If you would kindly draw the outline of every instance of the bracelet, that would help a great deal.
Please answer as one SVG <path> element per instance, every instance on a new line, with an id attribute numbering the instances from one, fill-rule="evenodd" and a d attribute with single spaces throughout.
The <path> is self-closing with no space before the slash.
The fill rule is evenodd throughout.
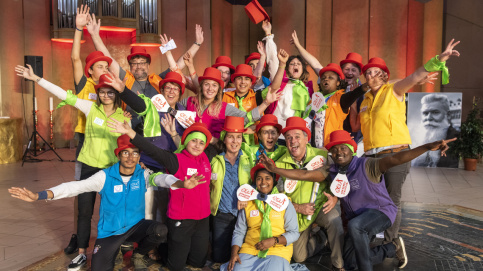
<path id="1" fill-rule="evenodd" d="M 82 32 L 82 30 L 77 28 L 76 26 L 75 29 Z"/>
<path id="2" fill-rule="evenodd" d="M 286 67 L 286 64 L 282 64 L 284 65 L 279 65 L 279 67 L 284 68 Z"/>
<path id="3" fill-rule="evenodd" d="M 171 136 L 172 138 L 178 136 L 179 136 L 178 132 L 177 134 Z"/>
<path id="4" fill-rule="evenodd" d="M 279 242 L 279 241 L 278 237 L 273 237 L 275 240 L 275 242 L 273 246 L 277 245 Z"/>
<path id="5" fill-rule="evenodd" d="M 197 43 L 196 41 L 193 43 L 199 46 L 201 46 L 201 43 Z"/>
<path id="6" fill-rule="evenodd" d="M 38 77 L 40 78 L 36 79 L 37 84 L 42 78 Z"/>
<path id="7" fill-rule="evenodd" d="M 47 191 L 43 190 L 45 191 L 38 192 L 38 200 L 46 200 L 48 197 Z"/>
<path id="8" fill-rule="evenodd" d="M 196 75 L 196 71 L 191 74 L 189 75 L 191 76 L 195 76 Z"/>

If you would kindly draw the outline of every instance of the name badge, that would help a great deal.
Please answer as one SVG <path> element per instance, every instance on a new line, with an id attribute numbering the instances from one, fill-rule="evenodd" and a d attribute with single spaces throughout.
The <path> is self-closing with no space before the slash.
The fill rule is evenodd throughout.
<path id="1" fill-rule="evenodd" d="M 99 118 L 97 116 L 94 121 L 94 123 L 100 126 L 102 126 L 104 122 L 105 121 Z"/>
<path id="2" fill-rule="evenodd" d="M 360 111 L 361 112 L 365 112 L 367 110 L 367 106 L 365 106 L 361 108 Z"/>
<path id="3" fill-rule="evenodd" d="M 90 100 L 96 100 L 97 98 L 97 94 L 95 93 L 89 93 L 88 98 Z"/>
<path id="4" fill-rule="evenodd" d="M 227 103 L 230 105 L 234 107 L 235 107 L 235 103 Z"/>
<path id="5" fill-rule="evenodd" d="M 212 173 L 211 176 L 211 180 L 217 180 L 217 173 Z"/>
<path id="6" fill-rule="evenodd" d="M 251 211 L 250 212 L 250 217 L 255 217 L 259 216 L 259 211 L 257 210 L 253 210 Z"/>
<path id="7" fill-rule="evenodd" d="M 195 168 L 188 168 L 187 173 L 188 176 L 195 175 L 193 174 L 197 173 L 197 169 Z"/>
<path id="8" fill-rule="evenodd" d="M 114 188 L 114 193 L 119 193 L 123 191 L 123 185 L 115 185 Z"/>

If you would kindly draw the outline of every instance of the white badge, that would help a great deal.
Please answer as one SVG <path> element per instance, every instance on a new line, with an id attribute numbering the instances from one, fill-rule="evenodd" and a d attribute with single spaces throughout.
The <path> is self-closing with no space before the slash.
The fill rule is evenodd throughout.
<path id="1" fill-rule="evenodd" d="M 114 193 L 118 193 L 123 191 L 123 185 L 115 185 L 114 188 Z"/>
<path id="2" fill-rule="evenodd" d="M 99 118 L 97 116 L 94 121 L 94 123 L 100 126 L 102 126 L 104 122 L 105 121 Z"/>
<path id="3" fill-rule="evenodd" d="M 235 103 L 227 103 L 230 105 L 234 107 L 235 107 Z"/>
<path id="4" fill-rule="evenodd" d="M 187 122 L 191 117 L 192 121 L 195 121 L 196 116 L 196 112 L 184 110 L 178 110 L 175 116 L 175 117 L 184 129 L 188 128 L 188 126 L 183 123 Z"/>
<path id="5" fill-rule="evenodd" d="M 347 178 L 346 174 L 341 174 L 339 173 L 332 182 L 331 186 L 330 187 L 331 190 L 334 195 L 340 198 L 347 196 L 350 191 L 350 185 Z"/>
<path id="6" fill-rule="evenodd" d="M 237 196 L 238 200 L 243 201 L 248 201 L 252 200 L 257 199 L 258 192 L 250 185 L 248 184 L 244 184 L 237 189 Z"/>
<path id="7" fill-rule="evenodd" d="M 211 176 L 211 180 L 217 180 L 217 173 L 212 173 Z"/>
<path id="8" fill-rule="evenodd" d="M 197 173 L 197 169 L 195 168 L 188 168 L 187 173 L 188 176 L 195 175 L 193 174 Z"/>
<path id="9" fill-rule="evenodd" d="M 89 93 L 88 98 L 90 100 L 97 100 L 97 94 L 95 93 Z"/>
<path id="10" fill-rule="evenodd" d="M 255 217 L 259 216 L 259 210 L 251 210 L 250 213 L 250 217 Z"/>
<path id="11" fill-rule="evenodd" d="M 312 108 L 316 113 L 325 103 L 325 99 L 322 93 L 320 92 L 314 92 L 312 96 Z"/>
<path id="12" fill-rule="evenodd" d="M 365 106 L 361 108 L 360 111 L 361 113 L 366 111 L 367 110 L 367 106 Z"/>
<path id="13" fill-rule="evenodd" d="M 151 100 L 153 104 L 156 108 L 158 112 L 168 112 L 169 105 L 166 100 L 164 96 L 161 94 L 157 94 L 151 98 Z"/>
<path id="14" fill-rule="evenodd" d="M 326 160 L 323 156 L 319 155 L 316 155 L 306 166 L 307 170 L 313 170 L 321 167 L 325 165 L 326 161 Z"/>
<path id="15" fill-rule="evenodd" d="M 272 194 L 267 196 L 267 200 L 266 201 L 272 208 L 273 209 L 279 212 L 283 211 L 284 210 L 288 207 L 289 201 L 288 197 L 286 195 L 282 194 Z"/>
<path id="16" fill-rule="evenodd" d="M 311 129 L 312 125 L 312 119 L 309 117 L 308 117 L 304 119 L 306 124 L 306 126 L 309 130 L 309 131 L 313 130 Z"/>
<path id="17" fill-rule="evenodd" d="M 297 181 L 296 180 L 286 179 L 284 183 L 284 190 L 286 193 L 290 193 L 294 192 L 295 189 L 297 185 Z"/>

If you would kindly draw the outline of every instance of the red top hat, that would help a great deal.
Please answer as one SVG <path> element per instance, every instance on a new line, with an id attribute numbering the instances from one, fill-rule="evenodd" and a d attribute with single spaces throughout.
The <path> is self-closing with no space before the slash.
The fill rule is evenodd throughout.
<path id="1" fill-rule="evenodd" d="M 250 19 L 253 23 L 257 24 L 265 20 L 270 20 L 270 18 L 267 13 L 259 3 L 257 0 L 254 0 L 245 6 L 245 11 Z"/>
<path id="2" fill-rule="evenodd" d="M 128 135 L 125 134 L 118 137 L 117 142 L 118 148 L 115 149 L 114 152 L 116 156 L 123 150 L 127 149 L 128 148 L 138 148 L 130 142 L 130 139 Z"/>
<path id="3" fill-rule="evenodd" d="M 213 80 L 219 83 L 221 89 L 225 88 L 224 87 L 224 83 L 221 78 L 221 73 L 218 69 L 211 67 L 209 67 L 204 70 L 203 76 L 199 76 L 198 80 L 200 84 L 202 80 Z"/>
<path id="4" fill-rule="evenodd" d="M 345 78 L 344 74 L 343 74 L 342 70 L 338 64 L 333 63 L 329 63 L 328 65 L 319 71 L 319 77 L 322 77 L 323 73 L 330 71 L 334 72 L 338 74 L 341 80 L 344 80 Z"/>
<path id="5" fill-rule="evenodd" d="M 149 55 L 144 47 L 137 46 L 131 47 L 131 54 L 127 56 L 128 63 L 130 61 L 132 57 L 137 56 L 143 56 L 147 58 L 148 58 L 148 62 L 151 62 L 151 56 Z"/>
<path id="6" fill-rule="evenodd" d="M 364 65 L 362 72 L 365 73 L 367 69 L 371 68 L 372 67 L 377 67 L 381 69 L 387 73 L 389 79 L 390 73 L 385 62 L 382 58 L 374 57 L 369 60 L 368 64 Z"/>
<path id="7" fill-rule="evenodd" d="M 287 131 L 297 129 L 301 130 L 307 133 L 309 141 L 311 137 L 311 131 L 307 128 L 305 120 L 300 117 L 294 116 L 289 118 L 288 118 L 286 122 L 286 127 L 281 131 L 284 135 Z"/>
<path id="8" fill-rule="evenodd" d="M 208 144 L 210 144 L 212 137 L 212 135 L 208 129 L 205 123 L 195 122 L 195 123 L 188 127 L 184 132 L 181 140 L 181 144 L 185 145 L 185 140 L 188 135 L 192 132 L 201 132 L 208 138 L 206 139 L 205 150 L 207 146 L 208 148 Z"/>
<path id="9" fill-rule="evenodd" d="M 113 89 L 111 88 L 113 87 L 107 84 L 106 85 L 106 81 L 113 81 L 113 79 L 107 74 L 102 74 L 99 79 L 99 83 L 95 85 L 95 89 L 97 93 L 99 89 L 99 88 L 104 87 Z"/>
<path id="10" fill-rule="evenodd" d="M 91 76 L 88 72 L 89 68 L 94 64 L 99 61 L 104 61 L 108 62 L 108 66 L 110 66 L 112 62 L 112 60 L 110 57 L 106 56 L 100 51 L 97 51 L 90 53 L 86 58 L 85 73 L 86 77 L 90 77 Z"/>
<path id="11" fill-rule="evenodd" d="M 280 134 L 282 127 L 278 122 L 278 120 L 276 116 L 272 114 L 265 114 L 260 120 L 259 124 L 257 124 L 256 129 L 256 134 L 262 127 L 267 126 L 274 126 Z"/>
<path id="12" fill-rule="evenodd" d="M 360 54 L 353 52 L 352 52 L 348 54 L 344 60 L 340 61 L 340 64 L 341 68 L 344 64 L 348 63 L 352 63 L 357 65 L 362 75 L 362 70 L 363 66 L 362 62 L 362 58 Z"/>
<path id="13" fill-rule="evenodd" d="M 163 89 L 161 88 L 165 85 L 163 84 L 170 82 L 175 83 L 179 85 L 181 89 L 181 94 L 182 96 L 185 90 L 185 85 L 182 81 L 182 78 L 180 74 L 176 72 L 168 72 L 163 80 L 159 82 L 159 89 Z"/>
<path id="14" fill-rule="evenodd" d="M 226 56 L 220 56 L 216 58 L 215 62 L 216 63 L 211 66 L 214 68 L 216 68 L 220 66 L 225 66 L 229 68 L 232 73 L 235 71 L 235 67 L 232 65 L 232 61 L 231 61 L 230 57 Z"/>
<path id="15" fill-rule="evenodd" d="M 250 174 L 252 182 L 255 182 L 255 173 L 260 169 L 265 169 L 265 166 L 261 163 L 259 163 L 253 167 L 250 171 Z M 275 175 L 275 180 L 273 180 L 273 182 L 274 186 L 275 186 L 280 176 L 278 175 L 279 174 Z M 270 160 L 273 162 L 273 161 L 271 158 Z"/>
<path id="16" fill-rule="evenodd" d="M 259 53 L 255 52 L 253 53 L 252 53 L 246 58 L 245 63 L 246 64 L 248 64 L 251 60 L 258 59 L 258 61 L 261 57 L 261 55 Z M 266 63 L 264 63 L 264 67 L 266 67 Z"/>
<path id="17" fill-rule="evenodd" d="M 234 82 L 235 78 L 241 76 L 245 76 L 250 78 L 252 82 L 252 84 L 254 84 L 256 80 L 256 78 L 253 74 L 253 70 L 252 69 L 249 65 L 244 64 L 240 64 L 236 67 L 236 71 L 231 76 L 231 81 Z"/>
<path id="18" fill-rule="evenodd" d="M 333 131 L 330 135 L 330 139 L 329 143 L 325 145 L 325 147 L 328 151 L 332 147 L 336 145 L 343 144 L 348 144 L 353 146 L 354 150 L 354 152 L 357 152 L 357 146 L 356 142 L 352 139 L 350 134 L 347 131 L 343 130 L 335 130 L 337 131 Z"/>
<path id="19" fill-rule="evenodd" d="M 230 116 L 226 116 L 223 128 L 222 129 L 223 131 L 230 132 L 239 133 L 243 133 L 247 130 L 244 127 L 244 118 L 242 117 Z"/>

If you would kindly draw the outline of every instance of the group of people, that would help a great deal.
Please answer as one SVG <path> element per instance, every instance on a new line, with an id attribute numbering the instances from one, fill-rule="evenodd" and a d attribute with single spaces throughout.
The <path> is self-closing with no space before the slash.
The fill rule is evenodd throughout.
<path id="1" fill-rule="evenodd" d="M 408 263 L 404 243 L 398 233 L 401 216 L 401 190 L 412 160 L 427 151 L 437 150 L 444 156 L 449 140 L 443 140 L 410 149 L 411 140 L 406 123 L 405 93 L 415 85 L 434 80 L 430 72 L 441 71 L 447 77 L 446 59 L 460 54 L 453 48 L 459 43 L 452 40 L 445 50 L 406 78 L 389 81 L 390 72 L 383 59 L 374 57 L 364 66 L 360 54 L 352 52 L 339 64 L 333 63 L 324 66 L 300 44 L 295 30 L 290 39 L 300 54 L 291 56 L 283 49 L 277 50 L 270 22 L 264 20 L 262 27 L 266 35 L 246 61 L 235 67 L 228 56 L 220 56 L 199 77 L 193 65 L 194 58 L 204 39 L 202 28 L 197 25 L 195 43 L 176 61 L 169 49 L 165 52 L 170 68 L 160 74 L 150 73 L 151 56 L 141 47 L 133 47 L 127 58 L 130 70 L 125 70 L 111 56 L 99 35 L 100 23 L 85 5 L 77 11 L 72 57 L 76 94 L 65 90 L 34 74 L 31 67 L 16 66 L 17 74 L 36 83 L 79 111 L 76 133 L 79 139 L 75 180 L 34 194 L 26 188 L 9 188 L 12 196 L 26 201 L 53 200 L 76 196 L 78 212 L 76 230 L 65 252 L 80 254 L 69 264 L 69 270 L 77 270 L 86 264 L 92 214 L 97 192 L 101 197 L 97 237 L 92 254 L 91 270 L 112 270 L 123 243 L 135 241 L 138 245 L 130 258 L 136 270 L 146 270 L 151 259 L 162 260 L 164 270 L 183 270 L 186 265 L 201 269 L 209 258 L 223 270 L 291 270 L 290 262 L 303 262 L 329 244 L 333 270 L 368 270 L 386 258 L 398 257 L 400 269 Z M 97 50 L 88 55 L 84 68 L 80 59 L 80 39 L 85 26 Z M 370 248 L 370 241 L 375 234 L 385 231 L 384 245 Z M 318 74 L 320 91 L 314 91 L 307 65 Z M 166 35 L 160 35 L 161 46 L 167 49 L 170 41 Z M 356 155 L 360 139 L 363 143 L 363 158 Z M 181 100 L 187 88 L 195 95 Z M 192 112 L 193 119 L 179 117 Z M 340 198 L 341 214 L 335 207 Z M 190 74 L 182 74 L 185 66 Z M 267 69 L 269 77 L 262 76 Z"/>

